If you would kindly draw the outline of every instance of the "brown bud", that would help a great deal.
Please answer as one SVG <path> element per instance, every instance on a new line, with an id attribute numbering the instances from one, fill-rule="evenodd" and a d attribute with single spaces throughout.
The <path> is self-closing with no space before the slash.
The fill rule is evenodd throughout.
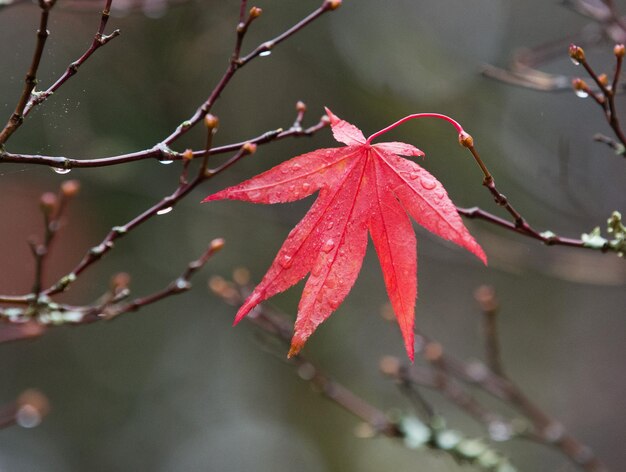
<path id="1" fill-rule="evenodd" d="M 581 47 L 577 46 L 574 44 L 570 44 L 568 52 L 571 59 L 577 63 L 583 62 L 585 59 L 585 55 L 584 51 Z"/>
<path id="2" fill-rule="evenodd" d="M 219 125 L 219 119 L 215 116 L 211 114 L 207 114 L 204 119 L 204 121 L 205 125 L 208 129 L 213 130 L 217 129 Z"/>
<path id="3" fill-rule="evenodd" d="M 131 279 L 130 275 L 125 272 L 121 272 L 114 275 L 111 279 L 110 285 L 113 292 L 118 292 L 121 290 L 127 289 L 130 283 Z"/>
<path id="4" fill-rule="evenodd" d="M 626 46 L 625 48 L 624 44 L 616 44 L 613 51 L 615 56 L 620 58 L 624 57 L 625 54 L 626 56 Z"/>
<path id="5" fill-rule="evenodd" d="M 215 238 L 217 239 L 213 239 L 210 243 L 210 249 L 212 252 L 216 252 L 220 250 L 224 247 L 226 241 L 222 238 Z"/>
<path id="6" fill-rule="evenodd" d="M 193 156 L 193 151 L 190 149 L 186 149 L 182 154 L 183 159 L 187 161 L 189 161 L 193 159 L 194 155 Z"/>
<path id="7" fill-rule="evenodd" d="M 38 410 L 44 415 L 49 412 L 50 406 L 47 398 L 44 394 L 37 390 L 33 389 L 28 389 L 21 393 L 17 400 L 17 405 L 22 406 L 28 404 L 34 406 Z"/>
<path id="8" fill-rule="evenodd" d="M 325 0 L 324 5 L 323 3 L 323 8 L 330 10 L 335 10 L 341 6 L 342 4 L 342 0 Z"/>
<path id="9" fill-rule="evenodd" d="M 575 91 L 586 91 L 588 90 L 588 86 L 585 81 L 580 78 L 574 78 L 572 81 L 572 86 Z"/>
<path id="10" fill-rule="evenodd" d="M 239 267 L 234 269 L 233 274 L 233 278 L 234 282 L 241 286 L 247 285 L 250 281 L 250 273 L 248 269 L 243 267 Z"/>
<path id="11" fill-rule="evenodd" d="M 255 153 L 257 149 L 257 145 L 255 143 L 247 142 L 242 147 L 243 150 L 248 154 L 253 154 Z"/>
<path id="12" fill-rule="evenodd" d="M 302 113 L 307 111 L 307 107 L 305 103 L 302 101 L 298 101 L 296 105 L 296 111 L 298 112 L 302 112 Z"/>
<path id="13" fill-rule="evenodd" d="M 249 10 L 249 17 L 252 19 L 257 18 L 261 15 L 263 11 L 261 8 L 254 6 Z"/>
<path id="14" fill-rule="evenodd" d="M 41 210 L 47 214 L 49 214 L 54 211 L 57 205 L 58 201 L 56 194 L 51 192 L 47 192 L 42 194 L 40 198 L 40 206 Z"/>
<path id="15" fill-rule="evenodd" d="M 219 276 L 211 276 L 208 282 L 209 289 L 218 296 L 222 296 L 224 291 L 227 286 L 227 281 L 223 277 Z"/>
<path id="16" fill-rule="evenodd" d="M 603 86 L 607 86 L 609 83 L 609 81 L 607 76 L 605 73 L 598 75 L 598 80 Z"/>
<path id="17" fill-rule="evenodd" d="M 464 147 L 468 148 L 472 148 L 474 144 L 473 139 L 471 135 L 464 131 L 459 134 L 458 140 L 459 138 L 459 144 Z"/>
<path id="18" fill-rule="evenodd" d="M 400 370 L 401 366 L 400 360 L 396 357 L 392 356 L 385 356 L 380 360 L 379 365 L 380 370 L 384 375 L 393 376 L 397 376 Z"/>
<path id="19" fill-rule="evenodd" d="M 64 197 L 71 198 L 77 195 L 80 189 L 80 182 L 77 180 L 66 180 L 61 185 L 61 191 Z"/>
<path id="20" fill-rule="evenodd" d="M 474 293 L 474 297 L 481 307 L 484 312 L 488 312 L 492 313 L 497 311 L 498 305 L 495 295 L 495 291 L 493 287 L 485 285 L 481 285 L 483 286 L 478 287 Z"/>
<path id="21" fill-rule="evenodd" d="M 426 359 L 430 362 L 436 362 L 440 360 L 443 355 L 443 348 L 440 343 L 433 342 L 429 342 L 425 347 L 424 355 Z"/>

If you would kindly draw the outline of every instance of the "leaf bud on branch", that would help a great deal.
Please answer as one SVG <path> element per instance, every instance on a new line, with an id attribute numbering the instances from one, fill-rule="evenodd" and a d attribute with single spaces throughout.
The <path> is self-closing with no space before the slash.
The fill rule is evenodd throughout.
<path id="1" fill-rule="evenodd" d="M 572 43 L 569 47 L 569 55 L 571 59 L 577 63 L 580 63 L 585 61 L 585 55 L 584 50 L 580 47 Z"/>

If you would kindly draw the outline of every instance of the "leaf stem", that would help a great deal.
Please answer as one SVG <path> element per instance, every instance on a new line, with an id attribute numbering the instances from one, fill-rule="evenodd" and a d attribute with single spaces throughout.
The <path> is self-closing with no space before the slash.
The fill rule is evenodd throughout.
<path id="1" fill-rule="evenodd" d="M 459 134 L 465 133 L 463 127 L 455 120 L 451 118 L 446 115 L 437 113 L 420 113 L 409 115 L 401 119 L 379 131 L 373 134 L 367 139 L 366 144 L 370 144 L 373 140 L 389 131 L 406 122 L 413 119 L 426 118 L 432 118 L 441 119 L 453 125 Z"/>

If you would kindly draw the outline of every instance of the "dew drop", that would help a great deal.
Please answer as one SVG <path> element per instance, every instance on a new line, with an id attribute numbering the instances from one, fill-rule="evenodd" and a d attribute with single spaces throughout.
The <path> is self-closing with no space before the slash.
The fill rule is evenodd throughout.
<path id="1" fill-rule="evenodd" d="M 268 51 L 264 51 L 259 54 L 260 57 L 266 57 L 271 55 L 271 51 L 267 50 Z"/>
<path id="2" fill-rule="evenodd" d="M 164 208 L 156 212 L 158 213 L 155 214 L 160 215 L 164 215 L 172 211 L 173 209 L 173 207 L 166 207 L 168 208 Z"/>
<path id="3" fill-rule="evenodd" d="M 512 438 L 512 429 L 510 425 L 503 422 L 499 420 L 495 420 L 489 423 L 488 428 L 489 434 L 492 440 L 497 441 L 506 441 Z"/>
<path id="4" fill-rule="evenodd" d="M 183 278 L 178 278 L 175 283 L 175 287 L 180 290 L 187 290 L 191 288 L 191 283 L 185 279 Z"/>
<path id="5" fill-rule="evenodd" d="M 313 379 L 317 373 L 315 368 L 312 364 L 308 363 L 304 363 L 298 367 L 297 372 L 298 376 L 304 380 L 309 381 Z"/>
<path id="6" fill-rule="evenodd" d="M 333 298 L 334 299 L 329 299 L 328 302 L 329 307 L 333 310 L 335 310 L 339 305 L 340 304 L 338 300 Z"/>
<path id="7" fill-rule="evenodd" d="M 419 180 L 423 188 L 427 190 L 431 190 L 435 188 L 436 184 L 435 180 L 434 180 L 430 178 L 423 177 Z"/>
<path id="8" fill-rule="evenodd" d="M 335 241 L 332 239 L 328 239 L 324 244 L 322 247 L 322 251 L 326 253 L 328 253 L 333 250 L 333 249 L 335 246 Z"/>
<path id="9" fill-rule="evenodd" d="M 293 259 L 292 257 L 288 255 L 283 255 L 279 261 L 279 264 L 285 269 L 287 269 L 291 267 L 293 263 Z"/>
<path id="10" fill-rule="evenodd" d="M 302 188 L 305 192 L 309 190 L 311 186 L 310 183 L 306 182 L 302 184 Z"/>
<path id="11" fill-rule="evenodd" d="M 330 230 L 334 227 L 334 220 L 333 222 L 332 220 L 327 223 L 327 229 Z"/>
<path id="12" fill-rule="evenodd" d="M 158 161 L 159 163 L 164 165 L 168 165 L 174 162 L 172 161 L 174 160 L 169 160 L 165 159 L 167 160 L 160 160 Z"/>
<path id="13" fill-rule="evenodd" d="M 71 170 L 70 168 L 59 168 L 53 167 L 52 170 L 56 173 L 62 175 L 68 174 Z"/>
<path id="14" fill-rule="evenodd" d="M 571 60 L 573 64 L 577 66 L 580 65 L 580 62 L 578 61 L 574 58 L 570 57 Z"/>
<path id="15" fill-rule="evenodd" d="M 590 95 L 584 90 L 575 90 L 575 93 L 577 97 L 582 98 L 586 98 Z"/>
<path id="16" fill-rule="evenodd" d="M 416 180 L 419 176 L 419 174 L 417 173 L 411 172 L 413 173 L 409 173 L 409 178 L 412 180 Z"/>
<path id="17" fill-rule="evenodd" d="M 435 196 L 439 199 L 443 199 L 445 195 L 445 191 L 443 189 L 439 189 L 435 192 Z"/>
<path id="18" fill-rule="evenodd" d="M 33 428 L 37 426 L 41 423 L 42 419 L 41 413 L 34 405 L 27 404 L 20 407 L 17 412 L 15 416 L 15 420 L 18 425 L 24 428 Z"/>

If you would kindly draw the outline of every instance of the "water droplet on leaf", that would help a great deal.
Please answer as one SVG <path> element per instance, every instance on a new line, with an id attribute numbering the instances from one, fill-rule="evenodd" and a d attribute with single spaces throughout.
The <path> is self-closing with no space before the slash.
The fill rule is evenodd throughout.
<path id="1" fill-rule="evenodd" d="M 292 257 L 288 255 L 283 255 L 279 261 L 279 263 L 283 268 L 287 269 L 291 267 L 293 263 L 293 259 Z"/>
<path id="2" fill-rule="evenodd" d="M 436 181 L 431 178 L 423 177 L 419 180 L 423 188 L 427 190 L 431 190 L 435 188 L 436 186 Z"/>
<path id="3" fill-rule="evenodd" d="M 335 246 L 335 241 L 332 239 L 328 239 L 324 244 L 322 247 L 322 251 L 326 252 L 324 253 L 329 253 Z"/>

